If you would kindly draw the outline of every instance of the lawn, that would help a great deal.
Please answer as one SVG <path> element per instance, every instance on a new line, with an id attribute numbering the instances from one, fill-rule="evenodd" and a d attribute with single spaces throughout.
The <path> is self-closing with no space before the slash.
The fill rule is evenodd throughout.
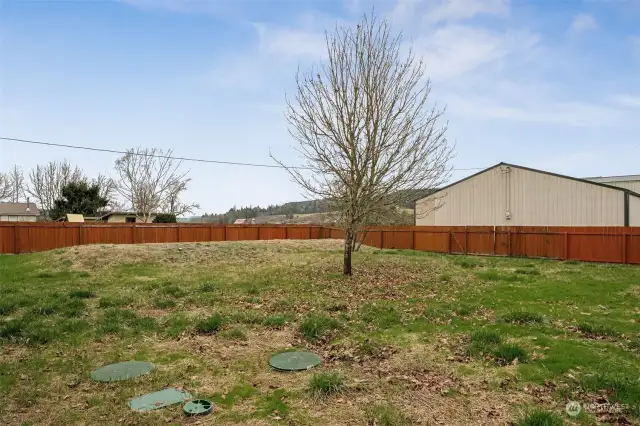
<path id="1" fill-rule="evenodd" d="M 592 424 L 596 421 L 627 424 L 640 421 L 640 267 L 540 260 L 458 256 L 366 248 L 354 255 L 354 277 L 342 277 L 339 240 L 232 242 L 163 245 L 83 246 L 36 254 L 0 256 L 0 424 L 17 425 L 187 424 L 308 425 L 527 425 Z M 131 398 L 170 386 L 183 386 L 194 395 L 212 400 L 217 408 L 212 416 L 186 418 L 179 405 L 145 413 L 132 412 L 127 405 Z M 138 359 L 155 363 L 156 371 L 133 380 L 108 384 L 92 382 L 89 373 L 107 363 Z M 318 368 L 298 373 L 284 373 L 269 369 L 268 360 L 273 354 L 298 348 L 313 351 L 324 360 Z M 623 414 L 581 414 L 573 419 L 564 412 L 567 401 L 625 403 Z"/>

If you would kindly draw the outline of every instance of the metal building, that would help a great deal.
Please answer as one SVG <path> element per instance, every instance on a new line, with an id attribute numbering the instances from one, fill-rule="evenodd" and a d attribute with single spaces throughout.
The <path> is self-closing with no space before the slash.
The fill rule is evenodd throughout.
<path id="1" fill-rule="evenodd" d="M 462 225 L 493 226 L 640 226 L 640 194 L 628 188 L 595 181 L 602 178 L 581 179 L 505 163 L 501 163 L 440 189 L 428 196 L 417 201 L 415 207 L 415 225 L 431 225 L 458 226 Z"/>

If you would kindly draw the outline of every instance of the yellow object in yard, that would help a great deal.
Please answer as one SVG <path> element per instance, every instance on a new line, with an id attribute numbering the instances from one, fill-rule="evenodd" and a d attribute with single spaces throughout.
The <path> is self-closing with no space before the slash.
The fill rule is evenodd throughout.
<path id="1" fill-rule="evenodd" d="M 82 214 L 67 214 L 67 221 L 70 222 L 79 223 L 83 223 L 85 222 L 84 218 Z"/>

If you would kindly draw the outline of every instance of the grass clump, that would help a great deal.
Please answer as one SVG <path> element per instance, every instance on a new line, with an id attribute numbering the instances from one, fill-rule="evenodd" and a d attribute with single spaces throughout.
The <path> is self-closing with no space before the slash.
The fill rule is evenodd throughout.
<path id="1" fill-rule="evenodd" d="M 247 337 L 244 329 L 237 327 L 236 327 L 232 329 L 224 332 L 223 334 L 226 338 L 234 340 L 246 340 Z"/>
<path id="2" fill-rule="evenodd" d="M 544 322 L 544 316 L 536 312 L 526 311 L 511 311 L 501 317 L 504 322 L 517 324 L 522 325 L 527 325 L 538 324 Z"/>
<path id="3" fill-rule="evenodd" d="M 502 343 L 502 338 L 499 332 L 485 329 L 479 329 L 471 333 L 471 342 L 467 352 L 471 355 L 485 355 L 493 352 L 496 346 Z"/>
<path id="4" fill-rule="evenodd" d="M 269 315 L 262 320 L 262 324 L 267 327 L 275 329 L 280 329 L 284 327 L 286 325 L 287 319 L 285 316 L 281 315 Z"/>
<path id="5" fill-rule="evenodd" d="M 109 308 L 104 314 L 100 322 L 100 331 L 106 334 L 130 332 L 137 334 L 138 333 L 155 330 L 157 328 L 157 324 L 154 318 L 150 317 L 140 317 L 134 312 L 130 310 L 115 308 Z"/>
<path id="6" fill-rule="evenodd" d="M 501 344 L 494 350 L 493 355 L 495 358 L 497 363 L 501 365 L 506 365 L 511 363 L 517 359 L 519 363 L 520 362 L 527 362 L 528 358 L 528 354 L 524 349 L 517 345 L 513 344 Z"/>
<path id="7" fill-rule="evenodd" d="M 310 341 L 325 337 L 332 331 L 338 328 L 339 324 L 337 320 L 328 316 L 320 314 L 312 314 L 305 317 L 299 325 L 299 331 L 304 337 L 306 339 Z"/>
<path id="8" fill-rule="evenodd" d="M 165 309 L 172 308 L 176 306 L 176 302 L 174 300 L 168 299 L 155 299 L 153 303 L 153 306 L 160 309 Z"/>
<path id="9" fill-rule="evenodd" d="M 345 387 L 345 379 L 340 373 L 334 372 L 322 372 L 314 374 L 309 380 L 308 389 L 312 396 L 316 398 L 325 398 L 329 396 L 337 394 L 343 391 Z"/>
<path id="10" fill-rule="evenodd" d="M 215 284 L 208 282 L 200 285 L 199 290 L 200 292 L 207 293 L 213 292 L 217 290 Z"/>
<path id="11" fill-rule="evenodd" d="M 619 334 L 610 327 L 600 324 L 594 324 L 585 322 L 577 323 L 577 329 L 582 333 L 590 337 L 591 336 L 595 337 L 599 336 L 608 337 L 615 337 Z"/>
<path id="12" fill-rule="evenodd" d="M 187 293 L 183 289 L 176 285 L 171 285 L 163 287 L 160 291 L 160 293 L 169 296 L 176 298 L 180 298 L 184 297 Z"/>
<path id="13" fill-rule="evenodd" d="M 442 282 L 450 282 L 452 279 L 452 275 L 447 273 L 444 273 L 439 276 L 439 280 Z"/>
<path id="14" fill-rule="evenodd" d="M 200 320 L 196 325 L 196 331 L 201 334 L 213 334 L 219 331 L 222 325 L 223 321 L 222 317 L 218 312 L 205 319 Z"/>
<path id="15" fill-rule="evenodd" d="M 378 404 L 368 408 L 365 412 L 365 424 L 368 426 L 407 426 L 411 425 L 411 421 L 398 409 L 388 402 L 384 404 Z"/>
<path id="16" fill-rule="evenodd" d="M 535 276 L 540 275 L 540 271 L 536 269 L 530 268 L 519 268 L 514 271 L 517 274 L 528 275 Z"/>
<path id="17" fill-rule="evenodd" d="M 285 389 L 277 389 L 263 397 L 261 401 L 257 404 L 258 414 L 262 417 L 272 416 L 274 414 L 284 419 L 288 414 L 290 410 L 289 406 L 286 404 L 285 400 L 288 396 Z"/>
<path id="18" fill-rule="evenodd" d="M 69 293 L 69 297 L 73 298 L 82 299 L 86 299 L 95 298 L 96 294 L 88 290 L 74 290 L 76 291 L 72 291 Z"/>
<path id="19" fill-rule="evenodd" d="M 636 377 L 628 377 L 620 374 L 606 373 L 600 373 L 582 377 L 580 381 L 581 388 L 587 391 L 595 393 L 606 392 L 609 401 L 614 403 L 627 404 L 630 406 L 631 410 L 630 414 L 636 417 L 640 417 L 640 380 Z"/>
<path id="20" fill-rule="evenodd" d="M 402 324 L 402 314 L 395 305 L 386 302 L 381 303 L 366 303 L 361 309 L 361 316 L 362 320 L 368 323 L 373 324 L 377 327 L 384 329 L 393 327 Z"/>
<path id="21" fill-rule="evenodd" d="M 131 303 L 131 299 L 126 298 L 110 297 L 102 297 L 99 299 L 98 306 L 100 308 L 107 308 L 120 307 L 128 305 Z"/>
<path id="22" fill-rule="evenodd" d="M 469 258 L 462 257 L 454 260 L 454 264 L 463 268 L 468 269 L 476 268 L 482 265 L 477 261 L 477 260 Z"/>
<path id="23" fill-rule="evenodd" d="M 533 410 L 517 420 L 512 424 L 515 426 L 562 426 L 565 424 L 562 418 L 554 413 L 542 410 Z"/>

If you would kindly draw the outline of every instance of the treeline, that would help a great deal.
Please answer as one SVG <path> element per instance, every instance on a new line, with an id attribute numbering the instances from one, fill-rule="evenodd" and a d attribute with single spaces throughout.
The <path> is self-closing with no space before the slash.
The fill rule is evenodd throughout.
<path id="1" fill-rule="evenodd" d="M 83 170 L 67 161 L 51 161 L 45 164 L 40 164 L 25 173 L 19 166 L 13 166 L 7 171 L 0 170 L 0 201 L 18 203 L 27 201 L 36 204 L 41 214 L 40 220 L 56 220 L 70 213 L 82 214 L 86 216 L 99 216 L 108 211 L 126 210 L 134 212 L 142 222 L 149 222 L 154 215 L 167 214 L 174 218 L 191 212 L 200 207 L 195 203 L 186 203 L 181 200 L 190 181 L 187 171 L 181 170 L 181 161 L 173 158 L 171 150 L 165 151 L 154 149 L 132 148 L 114 162 L 112 171 L 113 177 L 108 174 L 100 174 L 94 178 L 88 177 Z"/>
<path id="2" fill-rule="evenodd" d="M 327 202 L 319 200 L 291 202 L 280 205 L 270 205 L 267 207 L 254 206 L 242 207 L 233 207 L 226 212 L 221 214 L 209 214 L 205 213 L 200 220 L 207 222 L 220 223 L 232 223 L 238 219 L 246 219 L 255 218 L 261 216 L 283 215 L 289 218 L 293 218 L 293 216 L 298 214 L 325 213 L 329 211 L 329 206 Z"/>

